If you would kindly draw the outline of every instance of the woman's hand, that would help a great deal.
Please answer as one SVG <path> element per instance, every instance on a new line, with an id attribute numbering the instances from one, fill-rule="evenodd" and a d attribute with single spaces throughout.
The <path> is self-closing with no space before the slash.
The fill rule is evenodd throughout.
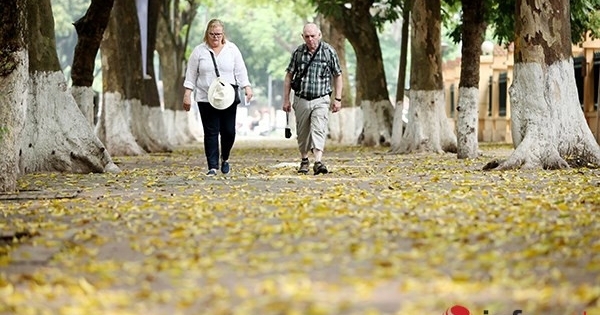
<path id="1" fill-rule="evenodd" d="M 183 105 L 183 109 L 186 111 L 190 111 L 191 108 L 191 104 L 188 99 L 186 103 L 186 100 L 184 100 Z"/>
<path id="2" fill-rule="evenodd" d="M 186 88 L 183 99 L 183 109 L 186 111 L 190 111 L 191 107 L 191 90 L 187 89 Z"/>
<path id="3" fill-rule="evenodd" d="M 253 92 L 251 87 L 250 86 L 246 86 L 244 89 L 246 98 L 246 103 L 249 103 L 253 96 Z"/>

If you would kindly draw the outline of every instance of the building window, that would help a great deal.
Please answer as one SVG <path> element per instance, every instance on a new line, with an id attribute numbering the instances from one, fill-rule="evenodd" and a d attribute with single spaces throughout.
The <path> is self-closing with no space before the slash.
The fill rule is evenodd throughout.
<path id="1" fill-rule="evenodd" d="M 594 68 L 593 73 L 594 79 L 593 77 L 594 101 L 594 110 L 597 110 L 599 101 L 598 99 L 599 87 L 599 82 L 598 82 L 600 74 L 600 52 L 598 52 L 594 54 L 593 65 Z"/>
<path id="2" fill-rule="evenodd" d="M 500 117 L 504 117 L 506 116 L 507 106 L 507 74 L 508 73 L 504 72 L 499 74 L 499 115 Z"/>
<path id="3" fill-rule="evenodd" d="M 449 90 L 450 88 L 450 116 L 453 117 L 455 112 L 455 85 L 453 84 L 451 84 Z"/>
<path id="4" fill-rule="evenodd" d="M 493 96 L 493 76 L 491 76 L 489 77 L 488 88 L 488 109 L 487 116 L 490 117 L 492 116 L 492 112 Z"/>
<path id="5" fill-rule="evenodd" d="M 577 88 L 578 92 L 578 96 L 580 104 L 583 108 L 584 98 L 584 87 L 583 89 L 584 81 L 584 76 L 582 64 L 585 63 L 585 59 L 582 55 L 578 57 L 574 57 L 573 59 L 574 69 L 575 81 Z"/>

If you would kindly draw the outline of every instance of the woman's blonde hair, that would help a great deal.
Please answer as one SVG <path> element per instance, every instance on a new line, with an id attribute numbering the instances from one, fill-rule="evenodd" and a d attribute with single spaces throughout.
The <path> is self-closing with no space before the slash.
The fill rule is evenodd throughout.
<path id="1" fill-rule="evenodd" d="M 209 34 L 211 29 L 215 27 L 219 27 L 219 26 L 223 29 L 223 33 L 221 39 L 221 43 L 225 45 L 226 39 L 224 23 L 221 20 L 217 19 L 211 19 L 208 23 L 205 31 L 204 38 L 204 43 L 208 43 L 210 35 Z"/>

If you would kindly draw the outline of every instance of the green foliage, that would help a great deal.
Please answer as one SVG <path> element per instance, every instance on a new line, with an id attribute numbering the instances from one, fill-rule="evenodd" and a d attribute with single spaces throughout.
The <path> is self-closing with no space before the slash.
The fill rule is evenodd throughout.
<path id="1" fill-rule="evenodd" d="M 396 21 L 401 18 L 402 12 L 402 6 L 403 1 L 397 0 L 387 0 L 380 2 L 376 2 L 373 6 L 377 13 L 373 15 L 372 20 L 375 25 L 381 30 L 384 24 L 388 22 L 392 22 Z"/>
<path id="2" fill-rule="evenodd" d="M 579 43 L 585 40 L 585 33 L 590 30 L 592 38 L 599 38 L 600 34 L 600 0 L 573 0 L 571 3 L 571 19 L 572 41 L 575 43 Z"/>
<path id="3" fill-rule="evenodd" d="M 511 43 L 514 39 L 515 33 L 514 29 L 515 21 L 515 7 L 516 3 L 515 0 L 505 0 L 493 3 L 488 12 L 490 12 L 490 25 L 494 32 L 494 37 L 498 43 Z"/>
<path id="4" fill-rule="evenodd" d="M 376 2 L 372 0 L 354 0 L 350 1 L 334 0 L 310 0 L 311 3 L 315 5 L 317 11 L 325 16 L 332 16 L 338 18 L 343 18 L 346 11 L 349 11 L 348 7 L 364 7 L 368 5 L 370 8 L 372 23 L 381 31 L 386 23 L 396 21 L 401 17 L 404 0 L 385 0 Z"/>
<path id="5" fill-rule="evenodd" d="M 442 2 L 442 9 L 441 13 L 442 19 L 442 56 L 443 60 L 453 60 L 460 56 L 460 48 L 459 44 L 461 40 L 462 32 L 462 26 L 461 5 L 459 0 L 449 0 Z"/>
<path id="6" fill-rule="evenodd" d="M 600 28 L 600 0 L 570 0 L 571 20 L 571 35 L 573 43 L 581 43 L 585 38 L 585 33 L 590 30 L 593 37 L 598 37 Z M 508 43 L 514 41 L 515 32 L 514 28 L 515 22 L 515 12 L 516 0 L 503 0 L 501 1 L 494 1 L 491 5 L 490 16 L 489 20 L 494 31 L 494 36 L 499 43 Z"/>
<path id="7" fill-rule="evenodd" d="M 73 23 L 83 16 L 86 12 L 89 5 L 90 0 L 51 0 L 52 7 L 56 40 L 57 54 L 62 68 L 67 80 L 70 80 L 70 71 L 73 59 L 74 51 L 77 41 L 77 35 Z"/>
<path id="8" fill-rule="evenodd" d="M 456 0 L 449 0 L 442 2 L 442 8 L 441 12 L 442 20 L 442 24 L 445 30 L 444 33 L 453 43 L 459 43 L 461 38 L 462 27 L 461 14 L 461 8 L 460 1 Z"/>

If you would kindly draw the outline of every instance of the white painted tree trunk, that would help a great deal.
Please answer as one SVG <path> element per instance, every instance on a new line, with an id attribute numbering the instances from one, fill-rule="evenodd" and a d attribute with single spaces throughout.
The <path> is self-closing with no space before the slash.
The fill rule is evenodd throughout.
<path id="1" fill-rule="evenodd" d="M 600 148 L 596 142 L 580 107 L 575 83 L 572 59 L 557 62 L 543 69 L 541 63 L 516 63 L 514 70 L 514 82 L 510 88 L 511 106 L 511 127 L 515 149 L 513 153 L 507 160 L 500 162 L 491 162 L 485 168 L 507 169 L 520 168 L 527 169 L 538 168 L 551 169 L 566 168 L 570 165 L 579 166 L 585 166 L 589 164 L 600 165 Z"/>
<path id="2" fill-rule="evenodd" d="M 456 148 L 457 140 L 454 132 L 451 128 L 446 115 L 443 90 L 420 91 L 410 90 L 410 105 L 408 115 L 408 122 L 400 144 L 398 150 L 394 153 L 431 152 L 441 153 L 446 152 L 456 152 Z"/>
<path id="3" fill-rule="evenodd" d="M 120 171 L 114 163 L 105 147 L 95 135 L 92 128 L 77 106 L 73 97 L 68 91 L 67 84 L 61 71 L 51 72 L 38 71 L 30 75 L 29 82 L 28 106 L 26 122 L 20 142 L 21 153 L 19 163 L 20 171 L 24 173 L 50 171 L 82 173 L 97 172 L 116 172 Z"/>
<path id="4" fill-rule="evenodd" d="M 119 92 L 114 92 L 110 93 L 104 93 L 102 111 L 100 124 L 99 136 L 112 156 L 126 156 L 141 155 L 147 152 L 139 146 L 131 131 L 131 113 L 130 115 L 131 100 L 124 100 Z"/>
<path id="5" fill-rule="evenodd" d="M 457 108 L 458 115 L 457 120 L 457 139 L 458 143 L 457 148 L 457 156 L 459 159 L 470 158 L 474 159 L 478 157 L 478 115 L 479 89 L 474 87 L 469 88 L 461 87 L 459 90 L 459 96 Z"/>
<path id="6" fill-rule="evenodd" d="M 372 102 L 368 100 L 363 100 L 360 107 L 362 110 L 364 119 L 363 122 L 363 135 L 362 144 L 366 146 L 379 146 L 380 144 L 389 145 L 391 138 L 391 127 L 387 121 L 385 113 L 385 107 L 391 107 L 391 103 L 387 101 Z M 382 137 L 384 141 L 381 141 Z"/>
<path id="7" fill-rule="evenodd" d="M 367 146 L 378 146 L 380 137 L 377 119 L 376 106 L 369 101 L 363 100 L 360 107 L 362 110 L 364 119 L 363 124 L 363 134 L 362 143 Z"/>
<path id="8" fill-rule="evenodd" d="M 94 126 L 94 114 L 95 116 L 94 107 L 94 95 L 95 93 L 92 87 L 78 86 L 72 86 L 71 89 L 71 93 L 76 103 L 86 119 L 90 125 L 90 126 Z"/>
<path id="9" fill-rule="evenodd" d="M 334 114 L 330 114 L 329 121 L 329 126 L 330 137 L 333 142 L 345 145 L 357 145 L 359 137 L 361 133 L 363 125 L 363 121 L 362 110 L 358 107 L 348 107 L 340 109 L 340 111 Z"/>
<path id="10" fill-rule="evenodd" d="M 404 107 L 404 99 L 396 103 L 394 111 L 394 115 L 392 132 L 391 143 L 391 151 L 394 151 L 398 149 L 400 145 L 403 133 L 404 121 L 402 120 Z"/>
<path id="11" fill-rule="evenodd" d="M 193 106 L 193 109 L 188 112 L 184 111 L 178 111 L 178 116 L 183 115 L 187 118 L 187 123 L 185 131 L 186 136 L 191 136 L 192 140 L 190 141 L 201 141 L 204 137 L 204 133 L 198 106 Z"/>
<path id="12" fill-rule="evenodd" d="M 159 107 L 154 107 L 144 106 L 147 111 L 148 124 L 149 130 L 152 134 L 152 138 L 155 139 L 162 148 L 162 151 L 156 151 L 159 152 L 169 152 L 173 151 L 173 146 L 168 142 L 166 125 L 164 123 L 164 117 L 163 119 L 164 111 Z"/>
<path id="13" fill-rule="evenodd" d="M 184 111 L 176 111 L 169 109 L 165 109 L 163 113 L 163 117 L 166 130 L 167 138 L 168 143 L 172 145 L 180 145 L 189 143 L 193 141 L 194 139 L 188 130 L 188 119 L 188 113 Z"/>
<path id="14" fill-rule="evenodd" d="M 19 172 L 18 164 L 19 154 L 19 143 L 26 118 L 28 85 L 28 53 L 24 50 L 15 52 L 10 59 L 17 62 L 16 67 L 8 76 L 0 76 L 0 153 L 0 187 L 0 191 L 16 191 Z"/>
<path id="15" fill-rule="evenodd" d="M 161 108 L 157 107 L 152 108 L 146 105 L 142 105 L 140 100 L 132 99 L 134 100 L 130 100 L 131 108 L 131 121 L 132 131 L 137 143 L 147 152 L 168 152 L 172 151 L 172 147 L 167 143 L 166 134 L 166 129 L 164 125 Z"/>

